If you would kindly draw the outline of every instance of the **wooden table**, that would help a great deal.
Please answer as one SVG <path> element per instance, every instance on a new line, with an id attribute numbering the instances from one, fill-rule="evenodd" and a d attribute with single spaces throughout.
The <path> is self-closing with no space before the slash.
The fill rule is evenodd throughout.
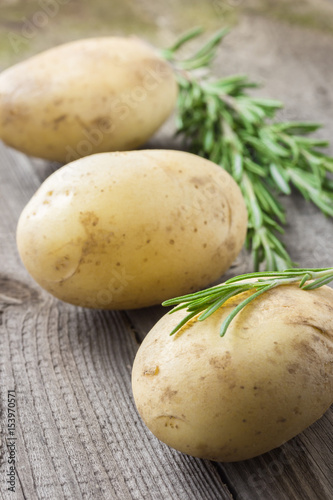
<path id="1" fill-rule="evenodd" d="M 16 493 L 7 490 L 7 481 L 9 452 L 3 440 L 0 471 L 1 499 L 104 499 L 151 500 L 219 499 L 330 500 L 333 495 L 332 460 L 333 438 L 333 409 L 308 430 L 278 449 L 254 459 L 238 463 L 215 463 L 190 457 L 174 451 L 158 441 L 146 428 L 137 414 L 131 391 L 131 366 L 139 344 L 151 327 L 165 311 L 162 307 L 117 312 L 81 309 L 61 302 L 45 292 L 30 278 L 20 261 L 15 244 L 15 231 L 19 214 L 40 183 L 56 167 L 46 162 L 35 161 L 0 144 L 0 234 L 1 238 L 0 293 L 0 375 L 3 439 L 9 438 L 7 415 L 7 391 L 16 391 L 15 453 L 17 461 L 16 474 Z M 332 221 L 324 218 L 318 211 L 295 196 L 289 201 L 290 225 L 286 238 L 295 258 L 306 266 L 328 265 L 332 258 Z M 250 269 L 250 259 L 244 252 L 229 272 L 228 276 Z"/>
<path id="2" fill-rule="evenodd" d="M 15 244 L 16 224 L 21 211 L 40 184 L 57 166 L 43 161 L 35 161 L 0 144 L 0 377 L 2 438 L 0 460 L 0 491 L 2 499 L 52 500 L 73 499 L 174 500 L 217 500 L 234 498 L 241 500 L 331 500 L 333 496 L 333 413 L 332 408 L 316 423 L 300 435 L 276 450 L 254 459 L 238 463 L 217 463 L 193 458 L 174 451 L 158 441 L 146 428 L 136 412 L 131 391 L 131 366 L 141 340 L 165 311 L 161 306 L 142 310 L 114 312 L 82 309 L 61 302 L 46 293 L 30 278 L 20 261 Z M 332 37 L 249 16 L 244 20 L 227 39 L 216 66 L 218 74 L 242 72 L 266 83 L 266 90 L 260 94 L 286 100 L 288 108 L 282 118 L 315 120 L 325 123 L 324 137 L 333 134 L 331 86 L 333 76 L 332 51 Z M 333 222 L 295 194 L 287 201 L 288 225 L 284 238 L 293 257 L 302 267 L 333 266 Z M 8 449 L 8 391 L 16 391 L 15 446 Z M 252 270 L 250 258 L 244 251 L 225 277 Z M 10 452 L 16 455 L 16 493 L 7 490 Z M 156 147 L 175 147 L 163 137 L 151 144 Z"/>

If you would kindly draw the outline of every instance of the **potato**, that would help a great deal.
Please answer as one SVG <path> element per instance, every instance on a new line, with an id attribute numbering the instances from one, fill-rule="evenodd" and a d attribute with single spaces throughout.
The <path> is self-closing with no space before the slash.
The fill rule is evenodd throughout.
<path id="1" fill-rule="evenodd" d="M 174 336 L 168 334 L 187 313 L 182 310 L 164 316 L 147 335 L 139 349 L 134 362 L 132 377 L 133 392 L 138 411 L 149 429 L 161 440 L 176 449 L 193 456 L 219 461 L 231 462 L 251 458 L 277 447 L 302 431 L 319 418 L 333 402 L 333 290 L 326 286 L 312 291 L 305 291 L 295 285 L 279 286 L 265 293 L 246 306 L 230 324 L 224 337 L 219 336 L 220 325 L 228 314 L 253 291 L 245 292 L 231 299 L 201 323 L 195 317 Z"/>
<path id="2" fill-rule="evenodd" d="M 159 128 L 174 108 L 177 94 L 177 85 L 171 66 L 159 57 L 150 46 L 136 38 L 107 37 L 75 41 L 59 46 L 41 53 L 2 72 L 0 76 L 0 138 L 7 144 L 27 154 L 66 163 L 87 155 L 100 152 L 133 149 L 142 144 Z"/>
<path id="3" fill-rule="evenodd" d="M 118 309 L 137 308 L 159 303 L 165 299 L 203 287 L 215 280 L 228 268 L 239 252 L 244 242 L 247 226 L 247 215 L 244 200 L 236 183 L 222 168 L 209 161 L 188 153 L 176 151 L 149 150 L 98 154 L 78 160 L 59 169 L 46 180 L 22 212 L 17 228 L 17 243 L 23 263 L 37 282 L 55 296 L 70 303 L 87 307 Z"/>

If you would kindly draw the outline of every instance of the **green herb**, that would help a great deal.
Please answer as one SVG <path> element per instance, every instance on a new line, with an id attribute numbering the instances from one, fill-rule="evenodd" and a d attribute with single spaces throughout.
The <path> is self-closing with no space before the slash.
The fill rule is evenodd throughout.
<path id="1" fill-rule="evenodd" d="M 305 290 L 313 290 L 333 281 L 333 268 L 322 268 L 318 269 L 288 269 L 282 272 L 259 272 L 246 274 L 235 277 L 228 280 L 224 283 L 195 293 L 182 296 L 165 301 L 162 305 L 167 306 L 177 306 L 168 313 L 170 314 L 182 309 L 186 309 L 189 314 L 171 331 L 170 336 L 175 333 L 193 317 L 201 313 L 197 318 L 198 322 L 206 319 L 224 304 L 228 299 L 246 291 L 251 290 L 256 291 L 249 296 L 234 308 L 221 325 L 220 335 L 224 336 L 229 325 L 235 316 L 249 303 L 265 292 L 278 286 L 299 283 L 299 287 Z"/>
<path id="2" fill-rule="evenodd" d="M 333 158 L 326 155 L 317 149 L 328 146 L 328 142 L 306 136 L 321 127 L 317 123 L 294 122 L 271 122 L 282 105 L 279 101 L 248 96 L 247 89 L 259 86 L 249 81 L 246 76 L 236 75 L 225 78 L 211 79 L 207 70 L 202 76 L 202 69 L 208 67 L 214 59 L 218 46 L 227 32 L 226 28 L 220 31 L 192 56 L 183 60 L 177 59 L 177 51 L 186 43 L 201 34 L 202 30 L 197 28 L 185 34 L 170 48 L 162 52 L 163 56 L 172 63 L 176 71 L 179 87 L 177 126 L 178 133 L 185 138 L 191 151 L 218 164 L 231 174 L 241 188 L 247 207 L 249 216 L 246 246 L 252 253 L 255 271 L 263 268 L 268 271 L 281 270 L 295 265 L 278 236 L 283 230 L 286 219 L 284 207 L 278 199 L 278 194 L 290 195 L 293 187 L 297 189 L 305 199 L 314 203 L 326 215 L 333 216 L 333 181 L 327 176 L 328 172 L 333 172 Z M 201 70 L 201 76 L 197 75 L 196 70 Z"/>

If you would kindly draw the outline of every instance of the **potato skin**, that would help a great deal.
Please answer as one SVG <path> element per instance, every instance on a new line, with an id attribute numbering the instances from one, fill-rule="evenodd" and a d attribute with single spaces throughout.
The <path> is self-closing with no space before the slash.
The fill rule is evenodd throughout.
<path id="1" fill-rule="evenodd" d="M 141 345 L 134 362 L 132 376 L 133 394 L 139 413 L 150 430 L 161 440 L 170 446 L 187 454 L 212 460 L 229 462 L 249 459 L 279 446 L 299 433 L 323 415 L 333 401 L 333 290 L 326 286 L 312 291 L 303 291 L 295 285 L 277 287 L 259 297 L 239 313 L 230 325 L 224 337 L 219 337 L 219 329 L 226 315 L 252 291 L 230 300 L 215 313 L 203 322 L 194 319 L 172 338 L 168 334 L 186 314 L 183 310 L 163 317 L 148 334 Z"/>
<path id="2" fill-rule="evenodd" d="M 46 180 L 22 212 L 17 229 L 17 243 L 22 260 L 29 272 L 40 285 L 57 297 L 72 304 L 95 308 L 118 309 L 138 308 L 159 303 L 168 298 L 204 287 L 218 278 L 231 264 L 243 245 L 247 227 L 247 213 L 240 189 L 230 175 L 213 163 L 191 154 L 177 151 L 149 150 L 98 154 L 78 160 L 59 169 Z"/>
<path id="3" fill-rule="evenodd" d="M 29 155 L 66 163 L 90 154 L 107 151 L 130 150 L 144 143 L 159 127 L 174 109 L 177 93 L 177 85 L 171 66 L 159 57 L 150 46 L 136 38 L 105 37 L 75 41 L 45 51 L 2 72 L 0 76 L 0 138 L 7 144 Z"/>

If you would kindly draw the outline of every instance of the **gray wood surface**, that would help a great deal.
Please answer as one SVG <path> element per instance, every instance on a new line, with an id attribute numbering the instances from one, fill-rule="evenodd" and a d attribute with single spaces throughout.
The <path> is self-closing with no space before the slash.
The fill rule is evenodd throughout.
<path id="1" fill-rule="evenodd" d="M 164 499 L 231 498 L 217 468 L 211 463 L 190 458 L 173 451 L 161 444 L 147 431 L 136 413 L 131 393 L 131 366 L 141 337 L 161 314 L 161 308 L 147 310 L 141 318 L 126 312 L 106 312 L 86 310 L 65 304 L 44 293 L 30 278 L 20 263 L 15 244 L 16 223 L 20 212 L 39 184 L 39 179 L 31 162 L 24 156 L 0 145 L 1 176 L 0 180 L 1 246 L 0 303 L 1 321 L 0 348 L 1 398 L 3 439 L 7 438 L 6 425 L 7 391 L 15 389 L 17 401 L 17 498 L 63 499 L 98 498 L 114 499 Z M 6 487 L 7 451 L 3 441 L 0 477 L 2 498 L 14 498 Z"/>
<path id="2" fill-rule="evenodd" d="M 58 499 L 216 500 L 234 498 L 241 500 L 271 499 L 276 500 L 331 500 L 333 496 L 333 412 L 332 408 L 316 423 L 300 435 L 276 450 L 254 459 L 234 464 L 215 463 L 186 456 L 171 449 L 161 443 L 145 428 L 136 411 L 131 392 L 131 366 L 141 340 L 165 311 L 162 307 L 131 311 L 114 312 L 86 310 L 65 304 L 55 299 L 39 288 L 29 276 L 20 261 L 15 244 L 16 224 L 21 211 L 39 185 L 57 166 L 43 161 L 31 159 L 0 144 L 0 393 L 1 415 L 0 493 L 2 499 Z M 218 56 L 217 71 L 221 74 L 241 72 L 266 82 L 266 91 L 260 94 L 286 100 L 287 110 L 281 116 L 285 119 L 310 119 L 326 124 L 322 136 L 333 134 L 331 84 L 333 80 L 332 37 L 250 17 L 243 21 L 225 42 L 225 51 Z M 316 267 L 331 266 L 333 261 L 333 222 L 295 194 L 286 202 L 288 213 L 288 225 L 284 239 L 294 259 L 302 266 Z M 8 469 L 7 391 L 16 389 L 16 494 L 7 490 L 6 476 Z M 251 270 L 250 257 L 243 251 L 225 277 Z M 152 143 L 153 147 L 179 147 L 175 141 L 170 141 L 170 128 L 166 127 Z"/>
<path id="3" fill-rule="evenodd" d="M 255 459 L 235 464 L 218 464 L 185 456 L 158 442 L 143 425 L 135 409 L 130 386 L 131 366 L 141 340 L 164 311 L 161 307 L 122 312 L 94 311 L 67 305 L 51 297 L 34 283 L 20 263 L 15 244 L 16 223 L 20 212 L 50 168 L 49 164 L 33 163 L 23 155 L 0 145 L 1 272 L 0 277 L 0 354 L 1 394 L 3 439 L 6 438 L 6 409 L 7 391 L 15 388 L 17 401 L 17 487 L 16 498 L 43 499 L 117 498 L 122 499 L 227 499 L 231 497 L 242 499 L 332 499 L 333 483 L 332 477 L 333 415 L 331 411 L 304 433 L 280 448 Z M 294 223 L 289 235 L 303 231 L 302 241 L 308 242 L 297 247 L 305 265 L 320 265 L 323 259 L 329 263 L 332 247 L 323 246 L 321 255 L 313 261 L 314 240 L 310 237 L 314 227 L 321 228 L 321 242 L 327 244 L 325 234 L 332 235 L 332 222 L 295 196 L 289 207 Z M 3 443 L 0 474 L 2 498 L 11 499 L 13 494 L 6 490 L 7 450 Z M 227 275 L 243 272 L 250 263 L 244 252 Z M 304 225 L 303 214 L 312 224 Z"/>

